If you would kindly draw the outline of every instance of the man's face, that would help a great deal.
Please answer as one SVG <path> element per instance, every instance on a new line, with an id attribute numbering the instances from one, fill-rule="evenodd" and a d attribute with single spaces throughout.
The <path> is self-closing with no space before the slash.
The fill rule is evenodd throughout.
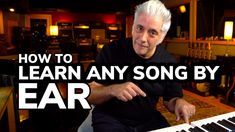
<path id="1" fill-rule="evenodd" d="M 156 49 L 156 45 L 157 45 L 161 42 L 164 37 L 164 33 L 161 30 L 161 28 L 163 24 L 162 18 L 160 17 L 158 18 L 149 16 L 143 13 L 139 15 L 139 16 L 134 23 L 132 31 L 133 43 L 133 47 L 136 53 L 137 54 L 143 58 L 147 59 L 151 57 L 154 53 Z"/>

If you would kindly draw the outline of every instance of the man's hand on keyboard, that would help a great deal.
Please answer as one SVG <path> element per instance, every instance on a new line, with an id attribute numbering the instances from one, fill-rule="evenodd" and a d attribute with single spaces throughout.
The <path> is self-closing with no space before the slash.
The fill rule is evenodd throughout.
<path id="1" fill-rule="evenodd" d="M 176 100 L 175 105 L 175 109 L 176 121 L 178 121 L 182 118 L 183 118 L 185 122 L 189 124 L 190 122 L 189 123 L 189 118 L 194 115 L 196 111 L 195 106 L 189 103 L 183 99 L 180 98 Z"/>

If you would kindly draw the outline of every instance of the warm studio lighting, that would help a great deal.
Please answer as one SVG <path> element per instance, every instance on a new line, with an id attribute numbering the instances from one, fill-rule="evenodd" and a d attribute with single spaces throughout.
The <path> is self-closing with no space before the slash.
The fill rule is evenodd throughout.
<path id="1" fill-rule="evenodd" d="M 118 25 L 114 24 L 109 24 L 108 28 L 107 26 L 108 30 L 110 30 L 117 31 L 118 29 Z"/>
<path id="2" fill-rule="evenodd" d="M 179 8 L 179 9 L 181 13 L 185 13 L 186 11 L 186 7 L 183 5 L 182 4 Z"/>
<path id="3" fill-rule="evenodd" d="M 89 26 L 85 25 L 78 25 L 80 26 L 75 26 L 74 28 L 87 29 L 89 29 Z"/>
<path id="4" fill-rule="evenodd" d="M 11 12 L 14 12 L 16 10 L 13 8 L 9 8 L 10 13 Z"/>
<path id="5" fill-rule="evenodd" d="M 56 25 L 51 25 L 50 28 L 50 35 L 53 36 L 58 36 L 58 26 Z"/>
<path id="6" fill-rule="evenodd" d="M 110 26 L 107 28 L 110 30 L 114 30 L 114 31 L 118 30 L 118 27 Z"/>
<path id="7" fill-rule="evenodd" d="M 233 33 L 233 21 L 225 21 L 224 32 L 224 39 L 228 40 L 232 39 Z"/>

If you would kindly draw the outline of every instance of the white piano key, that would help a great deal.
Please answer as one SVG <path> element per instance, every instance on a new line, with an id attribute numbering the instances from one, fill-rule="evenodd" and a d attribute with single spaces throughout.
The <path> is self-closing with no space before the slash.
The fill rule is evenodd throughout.
<path id="1" fill-rule="evenodd" d="M 177 125 L 165 128 L 154 130 L 149 132 L 174 132 L 184 130 L 187 132 L 189 132 L 188 129 L 192 127 L 192 126 L 186 123 L 178 125 Z"/>
<path id="2" fill-rule="evenodd" d="M 199 126 L 197 126 L 191 123 L 190 125 L 194 127 L 197 127 L 206 132 L 209 132 L 207 130 Z"/>
<path id="3" fill-rule="evenodd" d="M 174 132 L 183 130 L 187 132 L 189 132 L 189 129 L 192 128 L 196 127 L 196 126 L 205 131 L 205 132 L 209 132 L 200 126 L 204 125 L 208 123 L 212 123 L 213 122 L 226 129 L 229 131 L 233 131 L 229 129 L 222 125 L 216 122 L 223 119 L 225 119 L 230 122 L 234 124 L 235 124 L 235 123 L 232 122 L 228 120 L 228 118 L 233 117 L 235 116 L 235 111 L 233 112 L 231 112 L 219 115 L 212 117 L 207 118 L 196 121 L 191 122 L 191 125 L 190 125 L 186 123 L 178 125 L 165 128 L 154 130 L 149 132 Z"/>
<path id="4" fill-rule="evenodd" d="M 209 123 L 213 122 L 226 129 L 229 131 L 232 131 L 228 128 L 225 128 L 227 127 L 220 125 L 222 124 L 217 123 L 217 121 L 224 119 L 229 119 L 227 118 L 231 117 L 235 115 L 235 112 L 229 112 L 231 113 L 227 113 L 220 115 L 204 119 L 192 122 L 191 123 L 192 125 L 197 126 L 200 128 L 203 128 L 201 126 L 206 124 Z"/>

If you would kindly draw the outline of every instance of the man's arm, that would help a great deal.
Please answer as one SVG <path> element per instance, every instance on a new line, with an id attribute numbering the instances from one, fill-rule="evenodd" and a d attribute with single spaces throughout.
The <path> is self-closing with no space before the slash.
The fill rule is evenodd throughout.
<path id="1" fill-rule="evenodd" d="M 164 104 L 169 111 L 173 113 L 175 113 L 176 117 L 176 120 L 179 121 L 181 117 L 183 118 L 186 123 L 189 123 L 189 118 L 194 115 L 196 111 L 195 106 L 189 103 L 185 100 L 181 98 L 175 97 L 168 101 L 164 101 Z"/>
<path id="2" fill-rule="evenodd" d="M 172 99 L 168 101 L 164 101 L 164 104 L 167 109 L 171 112 L 174 113 L 175 111 L 175 104 L 177 99 L 179 99 L 179 97 L 174 97 L 176 98 L 172 98 Z"/>
<path id="3" fill-rule="evenodd" d="M 88 100 L 89 102 L 96 105 L 97 104 L 101 104 L 112 98 L 111 92 L 108 87 L 110 86 L 105 86 L 105 85 L 94 82 L 92 82 L 90 83 L 89 84 L 91 91 L 90 96 L 89 94 Z"/>
<path id="4" fill-rule="evenodd" d="M 97 83 L 98 82 L 92 82 L 89 84 L 91 91 L 91 93 L 89 97 L 88 96 L 88 101 L 93 104 L 98 105 L 103 103 L 109 100 L 114 97 L 125 102 L 133 99 L 133 97 L 140 95 L 145 97 L 146 95 L 138 86 L 131 82 L 127 82 L 120 84 L 105 85 Z"/>

